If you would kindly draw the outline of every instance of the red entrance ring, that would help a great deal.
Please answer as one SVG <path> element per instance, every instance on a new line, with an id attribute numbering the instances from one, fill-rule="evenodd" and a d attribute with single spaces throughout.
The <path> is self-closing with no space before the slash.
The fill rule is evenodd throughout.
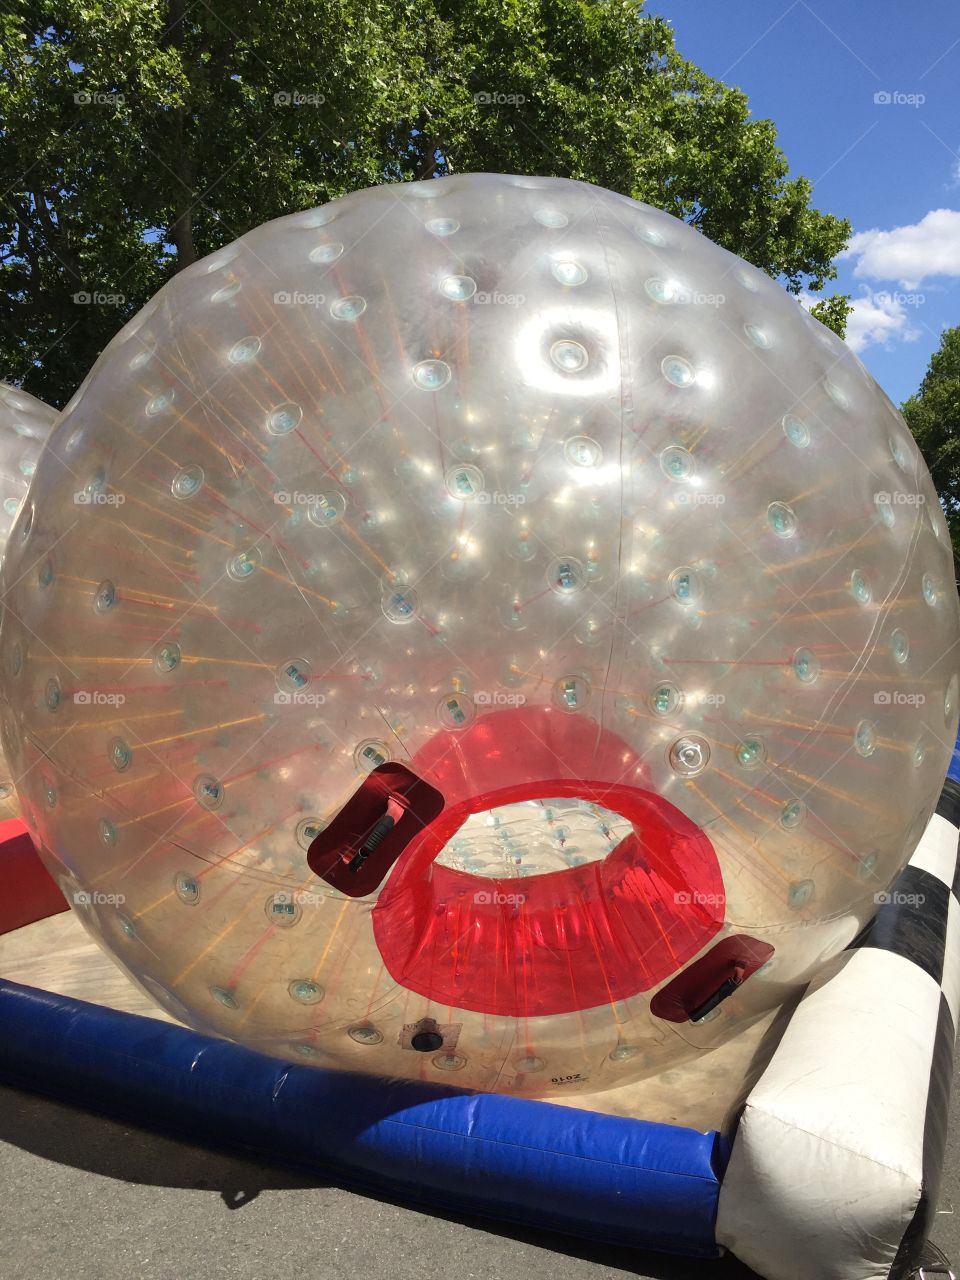
<path id="1" fill-rule="evenodd" d="M 464 732 L 439 731 L 409 766 L 445 796 L 446 808 L 402 853 L 372 913 L 375 938 L 385 966 L 395 982 L 441 1005 L 500 1016 L 529 1017 L 560 1014 L 604 1005 L 650 990 L 679 970 L 713 939 L 723 924 L 723 881 L 713 847 L 703 831 L 648 786 L 643 762 L 623 740 L 598 725 L 548 707 L 523 707 L 483 716 Z M 604 860 L 561 871 L 518 879 L 494 880 L 436 865 L 435 859 L 469 815 L 503 804 L 551 797 L 581 797 L 622 814 L 635 828 Z"/>

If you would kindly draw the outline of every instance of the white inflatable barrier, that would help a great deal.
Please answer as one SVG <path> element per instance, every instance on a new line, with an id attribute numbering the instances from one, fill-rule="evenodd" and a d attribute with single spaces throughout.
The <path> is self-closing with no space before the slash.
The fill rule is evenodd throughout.
<path id="1" fill-rule="evenodd" d="M 912 1275 L 951 1275 L 945 1266 L 917 1270 L 935 1209 L 943 1160 L 960 986 L 960 881 L 957 864 L 960 823 L 960 785 L 947 779 L 938 809 L 909 863 L 869 927 L 810 984 L 741 1113 L 719 1199 L 716 1240 L 767 1280 L 901 1280 Z"/>

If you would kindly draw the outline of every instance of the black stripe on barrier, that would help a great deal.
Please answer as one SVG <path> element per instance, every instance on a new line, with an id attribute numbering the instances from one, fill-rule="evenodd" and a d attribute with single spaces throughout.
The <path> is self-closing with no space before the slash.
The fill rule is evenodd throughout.
<path id="1" fill-rule="evenodd" d="M 960 829 L 960 785 L 952 779 L 946 778 L 935 812 Z"/>
<path id="2" fill-rule="evenodd" d="M 937 1029 L 933 1050 L 924 1126 L 922 1158 L 922 1183 L 920 1195 L 913 1217 L 903 1237 L 890 1273 L 890 1280 L 907 1280 L 920 1262 L 924 1244 L 931 1228 L 938 1201 L 945 1154 L 949 1102 L 953 1071 L 955 1030 L 953 1019 L 947 999 L 941 991 Z"/>
<path id="3" fill-rule="evenodd" d="M 908 865 L 888 893 L 877 895 L 880 904 L 876 915 L 853 942 L 851 948 L 872 947 L 889 951 L 912 961 L 931 976 L 939 985 L 942 980 L 950 889 L 938 877 L 918 867 Z"/>

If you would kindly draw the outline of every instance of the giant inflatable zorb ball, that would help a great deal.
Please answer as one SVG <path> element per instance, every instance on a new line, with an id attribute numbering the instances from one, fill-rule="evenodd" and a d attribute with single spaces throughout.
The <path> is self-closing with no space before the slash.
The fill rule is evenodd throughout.
<path id="1" fill-rule="evenodd" d="M 19 388 L 0 382 L 0 562 L 5 554 L 7 538 L 25 500 L 35 471 L 39 455 L 56 419 L 56 410 Z M 15 789 L 8 762 L 0 750 L 0 818 L 12 816 L 17 812 Z"/>
<path id="2" fill-rule="evenodd" d="M 3 568 L 3 739 L 18 768 L 28 822 L 87 926 L 162 1006 L 193 1025 L 305 1063 L 534 1094 L 601 1088 L 665 1069 L 780 1003 L 854 937 L 915 846 L 936 800 L 957 728 L 958 607 L 948 533 L 929 476 L 901 417 L 849 350 L 770 279 L 668 215 L 580 182 L 479 175 L 373 189 L 263 226 L 175 277 L 112 342 L 56 427 Z"/>
<path id="3" fill-rule="evenodd" d="M 10 531 L 22 507 L 35 472 L 40 453 L 57 417 L 57 411 L 35 397 L 16 387 L 0 382 L 0 559 L 4 555 Z"/>

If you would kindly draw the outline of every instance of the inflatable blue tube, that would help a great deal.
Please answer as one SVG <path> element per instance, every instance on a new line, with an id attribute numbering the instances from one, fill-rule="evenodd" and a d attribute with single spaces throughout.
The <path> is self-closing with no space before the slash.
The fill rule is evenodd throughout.
<path id="1" fill-rule="evenodd" d="M 0 1080 L 139 1122 L 317 1170 L 343 1183 L 445 1210 L 495 1218 L 639 1248 L 698 1256 L 717 1256 L 714 1232 L 720 1180 L 729 1152 L 721 1135 L 560 1107 L 552 1104 L 312 1069 L 283 1063 L 230 1043 L 148 1018 L 123 1013 L 0 979 Z"/>

